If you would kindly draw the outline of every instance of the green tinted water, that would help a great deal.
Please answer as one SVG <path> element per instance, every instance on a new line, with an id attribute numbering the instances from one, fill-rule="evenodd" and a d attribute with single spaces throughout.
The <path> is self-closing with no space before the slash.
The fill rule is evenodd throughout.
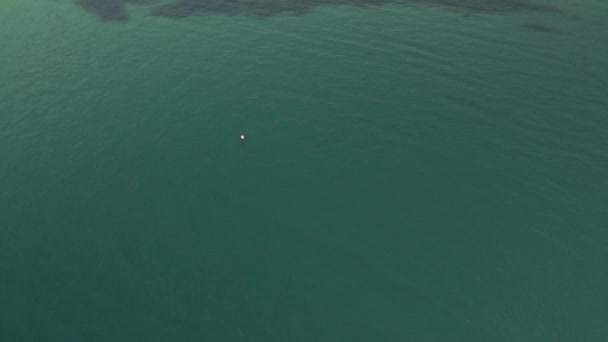
<path id="1" fill-rule="evenodd" d="M 148 16 L 146 7 L 129 7 L 131 21 L 116 23 L 103 22 L 68 1 L 6 1 L 0 14 L 0 272 L 0 336 L 6 341 L 138 340 L 283 341 L 606 341 L 608 231 L 608 119 L 606 115 L 608 71 L 608 5 L 590 0 L 575 4 L 544 1 L 563 13 L 465 15 L 439 7 L 411 5 L 369 8 L 321 7 L 306 15 L 259 18 L 212 16 L 176 20 Z M 249 136 L 244 146 L 238 142 L 240 133 Z"/>

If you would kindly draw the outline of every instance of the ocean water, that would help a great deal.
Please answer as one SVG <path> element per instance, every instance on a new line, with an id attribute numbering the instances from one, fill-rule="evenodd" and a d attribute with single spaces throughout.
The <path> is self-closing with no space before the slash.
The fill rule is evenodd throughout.
<path id="1" fill-rule="evenodd" d="M 608 341 L 608 2 L 595 0 L 483 1 L 389 1 L 232 2 L 137 4 L 141 1 L 4 0 L 0 14 L 0 341 Z"/>

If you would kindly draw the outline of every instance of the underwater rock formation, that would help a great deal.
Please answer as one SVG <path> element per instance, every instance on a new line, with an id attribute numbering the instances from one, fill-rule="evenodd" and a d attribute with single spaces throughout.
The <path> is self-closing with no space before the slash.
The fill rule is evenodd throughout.
<path id="1" fill-rule="evenodd" d="M 290 14 L 294 15 L 303 14 L 320 5 L 335 5 L 368 6 L 399 3 L 416 3 L 440 6 L 451 9 L 466 12 L 514 13 L 540 11 L 555 12 L 556 9 L 536 4 L 528 0 L 173 0 L 173 2 L 155 5 L 151 10 L 151 15 L 170 17 L 183 17 L 218 14 L 225 15 L 248 15 L 262 17 L 266 17 L 279 14 Z M 119 21 L 128 19 L 126 4 L 133 4 L 145 5 L 157 3 L 157 0 L 77 0 L 78 4 L 86 10 L 96 14 L 100 19 Z"/>
<path id="2" fill-rule="evenodd" d="M 128 14 L 125 6 L 127 3 L 139 5 L 143 5 L 156 3 L 158 0 L 77 0 L 77 4 L 86 10 L 95 14 L 102 20 L 117 21 L 128 20 Z"/>

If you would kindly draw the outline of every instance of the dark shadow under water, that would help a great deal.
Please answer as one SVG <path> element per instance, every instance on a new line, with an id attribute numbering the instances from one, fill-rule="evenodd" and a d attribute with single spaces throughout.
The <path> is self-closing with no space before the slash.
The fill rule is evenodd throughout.
<path id="1" fill-rule="evenodd" d="M 539 23 L 527 23 L 522 25 L 522 26 L 525 30 L 530 31 L 544 33 L 550 33 L 557 34 L 564 33 L 560 29 L 547 25 Z"/>
<path id="2" fill-rule="evenodd" d="M 533 3 L 529 0 L 173 0 L 169 3 L 156 0 L 77 0 L 78 5 L 95 14 L 103 20 L 112 21 L 128 20 L 128 14 L 126 8 L 126 4 L 145 5 L 152 5 L 151 15 L 178 18 L 182 17 L 218 14 L 223 15 L 247 15 L 261 17 L 267 17 L 280 14 L 289 14 L 296 15 L 305 14 L 317 6 L 326 5 L 375 6 L 373 5 L 417 3 L 439 6 L 465 12 L 510 13 L 533 12 L 557 12 L 557 9 Z"/>

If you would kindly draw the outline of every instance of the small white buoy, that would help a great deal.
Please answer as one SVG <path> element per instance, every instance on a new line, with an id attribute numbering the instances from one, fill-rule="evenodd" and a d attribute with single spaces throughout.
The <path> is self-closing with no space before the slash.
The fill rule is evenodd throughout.
<path id="1" fill-rule="evenodd" d="M 244 142 L 246 138 L 245 135 L 240 135 L 240 138 L 241 142 Z"/>

